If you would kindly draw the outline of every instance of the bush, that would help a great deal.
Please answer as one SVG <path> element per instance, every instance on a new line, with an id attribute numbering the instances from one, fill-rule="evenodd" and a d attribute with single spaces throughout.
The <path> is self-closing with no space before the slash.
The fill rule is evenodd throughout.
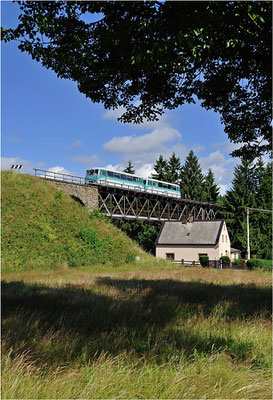
<path id="1" fill-rule="evenodd" d="M 243 261 L 240 257 L 239 259 L 235 259 L 232 263 L 232 265 L 236 266 L 240 266 L 240 268 L 243 264 Z"/>
<path id="2" fill-rule="evenodd" d="M 256 259 L 251 259 L 247 260 L 247 267 L 252 270 L 260 268 L 265 271 L 268 271 L 272 269 L 272 260 Z"/>
<path id="3" fill-rule="evenodd" d="M 201 266 L 208 266 L 209 264 L 209 257 L 205 255 L 203 255 L 199 257 L 200 262 Z"/>
<path id="4" fill-rule="evenodd" d="M 227 256 L 222 256 L 221 255 L 220 260 L 222 260 L 223 263 L 230 263 L 230 258 Z"/>

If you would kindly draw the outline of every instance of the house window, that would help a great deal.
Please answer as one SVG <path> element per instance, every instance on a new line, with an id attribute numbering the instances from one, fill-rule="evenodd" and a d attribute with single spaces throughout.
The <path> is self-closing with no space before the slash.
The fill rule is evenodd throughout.
<path id="1" fill-rule="evenodd" d="M 222 235 L 222 242 L 224 242 L 224 235 Z"/>
<path id="2" fill-rule="evenodd" d="M 166 259 L 172 261 L 174 260 L 174 253 L 166 253 Z"/>
<path id="3" fill-rule="evenodd" d="M 225 236 L 226 240 L 226 244 L 227 242 L 227 235 Z"/>

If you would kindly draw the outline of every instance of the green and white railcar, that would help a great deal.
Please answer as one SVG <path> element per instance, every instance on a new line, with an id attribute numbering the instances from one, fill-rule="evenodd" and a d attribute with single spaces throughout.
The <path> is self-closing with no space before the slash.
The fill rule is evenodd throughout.
<path id="1" fill-rule="evenodd" d="M 175 197 L 181 197 L 181 194 L 179 185 L 167 182 L 165 182 L 153 179 L 144 179 L 144 183 L 146 191 L 150 193 L 154 193 L 164 195 Z"/>
<path id="2" fill-rule="evenodd" d="M 180 189 L 179 185 L 174 184 L 153 179 L 145 179 L 136 175 L 117 171 L 110 170 L 105 168 L 93 168 L 86 171 L 86 179 L 85 177 L 86 184 L 93 183 L 103 185 L 113 186 L 131 189 L 138 191 L 144 191 L 150 193 L 164 195 L 172 197 L 181 197 Z"/>
<path id="3" fill-rule="evenodd" d="M 124 172 L 110 170 L 103 168 L 95 168 L 86 171 L 86 178 L 85 176 L 86 183 L 97 183 L 102 185 L 105 184 L 112 186 L 122 187 L 124 188 L 128 188 L 140 191 L 145 191 L 144 183 L 143 182 L 143 178 L 133 174 L 124 173 Z"/>

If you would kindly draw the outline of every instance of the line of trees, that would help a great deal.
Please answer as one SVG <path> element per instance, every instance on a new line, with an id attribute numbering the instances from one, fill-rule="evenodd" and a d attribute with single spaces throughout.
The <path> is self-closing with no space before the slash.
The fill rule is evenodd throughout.
<path id="1" fill-rule="evenodd" d="M 226 219 L 232 246 L 242 251 L 242 257 L 246 257 L 246 207 L 266 209 L 272 209 L 272 163 L 265 164 L 260 157 L 256 163 L 243 159 L 235 168 L 231 187 L 224 196 L 219 196 L 219 188 L 215 181 L 213 172 L 209 169 L 207 175 L 203 175 L 198 158 L 191 149 L 182 166 L 180 160 L 174 153 L 168 160 L 160 155 L 154 166 L 155 173 L 150 177 L 164 181 L 179 184 L 183 198 L 193 199 L 217 203 L 226 207 L 218 217 Z M 250 238 L 251 254 L 259 258 L 272 259 L 272 215 L 261 213 L 250 214 Z M 153 252 L 155 241 L 161 226 L 161 222 L 114 220 L 114 223 L 130 237 L 138 242 L 146 251 Z M 129 172 L 134 171 L 131 161 L 125 171 Z"/>
<path id="2" fill-rule="evenodd" d="M 184 165 L 181 165 L 180 158 L 173 153 L 169 160 L 164 159 L 162 155 L 160 155 L 154 166 L 156 173 L 152 174 L 152 178 L 169 182 L 179 184 L 181 189 L 181 194 L 183 198 L 202 201 L 213 202 L 217 202 L 220 190 L 215 182 L 214 175 L 210 168 L 207 175 L 203 175 L 199 161 L 197 157 L 192 150 L 191 150 L 185 160 Z"/>

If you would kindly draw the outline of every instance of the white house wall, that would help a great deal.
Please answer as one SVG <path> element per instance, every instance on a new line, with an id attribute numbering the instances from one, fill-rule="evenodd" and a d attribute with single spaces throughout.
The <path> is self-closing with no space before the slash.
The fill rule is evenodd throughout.
<path id="1" fill-rule="evenodd" d="M 230 240 L 229 235 L 227 229 L 226 223 L 224 222 L 221 233 L 219 239 L 219 258 L 222 256 L 226 256 L 230 257 Z"/>
<path id="2" fill-rule="evenodd" d="M 175 255 L 174 258 L 176 260 L 181 260 L 183 259 L 187 261 L 199 261 L 199 254 L 207 254 L 211 260 L 218 259 L 219 257 L 218 255 L 219 251 L 217 247 L 209 245 L 201 247 L 197 245 L 190 245 L 192 246 L 184 245 L 156 245 L 156 257 L 166 259 L 166 253 L 172 253 Z"/>

